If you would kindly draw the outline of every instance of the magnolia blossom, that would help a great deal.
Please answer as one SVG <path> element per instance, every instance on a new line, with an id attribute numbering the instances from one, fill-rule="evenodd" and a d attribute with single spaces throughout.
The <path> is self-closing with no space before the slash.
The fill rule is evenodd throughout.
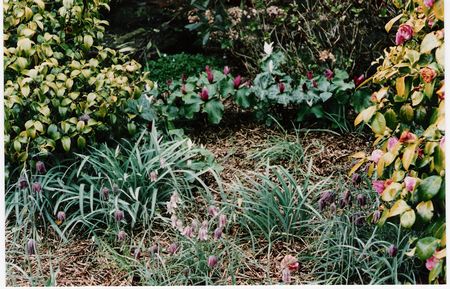
<path id="1" fill-rule="evenodd" d="M 411 26 L 408 24 L 401 24 L 396 34 L 396 45 L 401 45 L 406 41 L 412 38 L 412 36 L 414 32 L 412 26 Z"/>
<path id="2" fill-rule="evenodd" d="M 420 70 L 420 75 L 421 75 L 423 80 L 427 83 L 431 83 L 432 82 L 435 77 L 436 79 L 437 74 L 435 70 L 429 67 L 425 67 L 421 69 Z"/>
<path id="3" fill-rule="evenodd" d="M 404 180 L 405 186 L 408 192 L 413 192 L 417 182 L 417 180 L 416 178 L 407 176 Z"/>
<path id="4" fill-rule="evenodd" d="M 372 181 L 372 188 L 380 195 L 382 194 L 385 188 L 384 183 L 385 185 L 385 181 L 381 180 L 374 180 L 376 181 Z"/>
<path id="5" fill-rule="evenodd" d="M 392 138 L 389 138 L 387 145 L 388 152 L 389 151 L 391 151 L 396 145 L 399 141 L 398 138 L 394 137 L 390 137 Z"/>
<path id="6" fill-rule="evenodd" d="M 374 161 L 372 162 L 378 163 L 378 162 L 383 155 L 383 151 L 379 149 L 375 150 L 374 150 L 369 158 L 369 160 Z"/>
<path id="7" fill-rule="evenodd" d="M 424 0 L 424 5 L 428 7 L 429 8 L 431 8 L 434 4 L 435 0 Z"/>
<path id="8" fill-rule="evenodd" d="M 264 53 L 268 56 L 272 54 L 273 50 L 273 42 L 269 43 L 265 42 L 264 45 Z"/>

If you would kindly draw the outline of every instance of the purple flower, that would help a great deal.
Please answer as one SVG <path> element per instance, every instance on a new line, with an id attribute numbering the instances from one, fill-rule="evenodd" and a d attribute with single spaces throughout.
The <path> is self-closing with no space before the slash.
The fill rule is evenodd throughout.
<path id="1" fill-rule="evenodd" d="M 149 253 L 152 255 L 157 254 L 159 250 L 159 248 L 157 244 L 153 244 L 149 249 Z"/>
<path id="2" fill-rule="evenodd" d="M 334 74 L 332 70 L 328 69 L 326 69 L 324 73 L 325 76 L 329 81 L 333 79 Z"/>
<path id="3" fill-rule="evenodd" d="M 429 8 L 431 8 L 434 4 L 435 0 L 424 0 L 424 5 L 428 7 Z"/>
<path id="4" fill-rule="evenodd" d="M 42 161 L 38 161 L 37 163 L 36 161 L 36 171 L 40 174 L 42 174 L 46 172 L 46 169 L 44 163 Z"/>
<path id="5" fill-rule="evenodd" d="M 156 182 L 158 177 L 158 175 L 157 171 L 153 171 L 149 173 L 149 175 L 151 182 Z"/>
<path id="6" fill-rule="evenodd" d="M 87 122 L 91 119 L 89 115 L 90 114 L 84 114 L 82 115 L 78 118 L 80 122 L 81 121 L 82 121 L 86 123 Z"/>
<path id="7" fill-rule="evenodd" d="M 364 207 L 366 203 L 366 196 L 362 194 L 358 194 L 357 197 L 357 201 L 359 205 L 359 206 Z"/>
<path id="8" fill-rule="evenodd" d="M 124 218 L 124 212 L 120 210 L 116 210 L 114 213 L 114 217 L 117 222 L 119 222 L 123 220 Z"/>
<path id="9" fill-rule="evenodd" d="M 109 189 L 105 187 L 103 187 L 101 193 L 102 191 L 102 195 L 105 200 L 109 198 Z"/>
<path id="10" fill-rule="evenodd" d="M 352 217 L 353 221 L 353 223 L 357 226 L 362 226 L 364 223 L 364 215 L 360 212 L 355 213 Z"/>
<path id="11" fill-rule="evenodd" d="M 32 255 L 36 254 L 36 245 L 37 245 L 35 240 L 33 239 L 29 239 L 27 243 L 26 250 L 28 255 Z"/>
<path id="12" fill-rule="evenodd" d="M 21 190 L 26 188 L 28 187 L 28 183 L 26 178 L 23 176 L 21 176 L 18 181 L 18 186 L 20 190 L 21 188 Z"/>
<path id="13" fill-rule="evenodd" d="M 174 254 L 178 251 L 179 248 L 177 244 L 176 243 L 172 243 L 171 246 L 170 244 L 167 250 L 169 253 L 173 255 Z"/>
<path id="14" fill-rule="evenodd" d="M 226 76 L 227 75 L 230 73 L 230 68 L 227 66 L 225 66 L 223 72 Z"/>
<path id="15" fill-rule="evenodd" d="M 41 192 L 42 188 L 40 183 L 38 182 L 36 182 L 32 184 L 32 191 L 37 193 Z"/>
<path id="16" fill-rule="evenodd" d="M 203 90 L 199 93 L 200 97 L 203 101 L 207 101 L 209 98 L 209 93 L 207 88 L 205 87 L 201 89 Z"/>
<path id="17" fill-rule="evenodd" d="M 336 205 L 334 202 L 330 204 L 330 212 L 333 214 L 337 213 L 336 212 Z"/>
<path id="18" fill-rule="evenodd" d="M 383 151 L 379 149 L 375 150 L 374 150 L 369 158 L 369 160 L 370 160 L 377 164 L 379 160 L 383 155 Z"/>
<path id="19" fill-rule="evenodd" d="M 321 211 L 326 207 L 326 203 L 325 200 L 321 199 L 319 199 L 318 206 L 319 210 Z"/>
<path id="20" fill-rule="evenodd" d="M 312 84 L 314 88 L 318 88 L 318 83 L 314 80 L 313 79 Z"/>
<path id="21" fill-rule="evenodd" d="M 209 83 L 213 83 L 214 79 L 214 77 L 212 71 L 208 70 L 206 71 L 207 75 L 207 79 Z"/>
<path id="22" fill-rule="evenodd" d="M 117 237 L 118 241 L 124 241 L 127 235 L 125 231 L 122 230 L 118 232 Z"/>
<path id="23" fill-rule="evenodd" d="M 396 34 L 396 45 L 401 45 L 406 41 L 412 38 L 412 36 L 414 32 L 412 26 L 411 26 L 408 24 L 401 24 Z"/>
<path id="24" fill-rule="evenodd" d="M 313 78 L 313 72 L 312 71 L 308 71 L 306 75 L 309 80 L 312 80 Z"/>
<path id="25" fill-rule="evenodd" d="M 219 227 L 215 229 L 214 232 L 214 240 L 217 240 L 221 238 L 222 236 L 222 227 Z"/>
<path id="26" fill-rule="evenodd" d="M 345 200 L 344 199 L 340 199 L 339 202 L 339 206 L 340 208 L 344 208 L 347 204 Z"/>
<path id="27" fill-rule="evenodd" d="M 278 85 L 279 91 L 280 93 L 284 93 L 285 89 L 285 84 L 283 82 L 279 82 Z"/>
<path id="28" fill-rule="evenodd" d="M 198 230 L 198 229 L 200 225 L 198 220 L 197 219 L 193 219 L 195 220 L 192 220 L 191 225 L 195 231 Z"/>
<path id="29" fill-rule="evenodd" d="M 361 76 L 356 76 L 353 78 L 355 86 L 356 87 L 357 87 L 362 83 L 363 83 L 365 79 L 364 74 L 359 75 Z"/>
<path id="30" fill-rule="evenodd" d="M 351 177 L 353 185 L 355 185 L 359 184 L 361 180 L 361 176 L 359 174 L 355 173 L 353 173 L 352 178 Z"/>
<path id="31" fill-rule="evenodd" d="M 141 250 L 138 248 L 132 248 L 132 254 L 135 259 L 140 259 L 141 255 Z"/>
<path id="32" fill-rule="evenodd" d="M 334 192 L 332 191 L 324 191 L 321 195 L 321 196 L 320 200 L 321 199 L 327 204 L 331 203 L 334 199 Z"/>
<path id="33" fill-rule="evenodd" d="M 392 245 L 389 246 L 387 250 L 389 256 L 391 257 L 395 257 L 397 255 L 398 249 L 397 247 L 392 244 Z"/>
<path id="34" fill-rule="evenodd" d="M 405 186 L 408 192 L 413 192 L 417 182 L 417 180 L 416 178 L 407 176 L 404 180 Z"/>
<path id="35" fill-rule="evenodd" d="M 227 218 L 225 214 L 220 214 L 219 219 L 219 227 L 224 228 L 227 222 Z"/>
<path id="36" fill-rule="evenodd" d="M 57 214 L 57 221 L 60 223 L 62 223 L 66 218 L 65 212 L 61 211 L 60 210 Z"/>
<path id="37" fill-rule="evenodd" d="M 183 235 L 189 238 L 192 238 L 194 234 L 194 231 L 192 226 L 187 226 L 183 229 L 182 234 Z"/>
<path id="38" fill-rule="evenodd" d="M 233 84 L 235 89 L 239 89 L 239 87 L 241 83 L 241 76 L 239 75 L 235 77 L 233 81 Z"/>
<path id="39" fill-rule="evenodd" d="M 386 182 L 382 180 L 374 180 L 376 181 L 372 181 L 372 188 L 380 195 L 382 194 L 385 188 L 384 183 Z"/>
<path id="40" fill-rule="evenodd" d="M 378 210 L 376 210 L 373 214 L 372 219 L 372 223 L 374 223 L 374 224 L 378 222 L 381 216 L 381 212 Z"/>
<path id="41" fill-rule="evenodd" d="M 396 146 L 399 141 L 398 138 L 394 137 L 392 137 L 388 139 L 387 147 L 388 151 L 390 151 Z"/>
<path id="42" fill-rule="evenodd" d="M 171 225 L 174 229 L 177 225 L 177 221 L 178 219 L 176 215 L 174 213 L 171 217 Z"/>
<path id="43" fill-rule="evenodd" d="M 351 203 L 352 195 L 351 197 L 351 192 L 348 190 L 346 190 L 343 195 L 343 197 L 344 201 L 348 204 Z"/>
<path id="44" fill-rule="evenodd" d="M 216 217 L 218 215 L 219 211 L 219 209 L 215 206 L 209 206 L 208 209 L 208 214 L 213 217 Z"/>
<path id="45" fill-rule="evenodd" d="M 218 262 L 218 258 L 216 256 L 212 255 L 208 257 L 208 262 L 207 260 L 208 267 L 213 268 L 217 265 Z"/>
<path id="46" fill-rule="evenodd" d="M 198 237 L 199 240 L 202 241 L 206 241 L 208 238 L 208 222 L 206 221 L 205 220 L 202 224 L 202 225 L 199 230 Z"/>
<path id="47" fill-rule="evenodd" d="M 287 268 L 286 268 L 282 270 L 282 281 L 287 284 L 290 283 L 291 283 L 291 273 L 289 269 Z"/>

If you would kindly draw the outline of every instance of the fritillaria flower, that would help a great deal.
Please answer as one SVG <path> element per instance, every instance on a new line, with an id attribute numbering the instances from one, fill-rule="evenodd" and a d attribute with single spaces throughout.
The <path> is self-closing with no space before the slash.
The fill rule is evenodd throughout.
<path id="1" fill-rule="evenodd" d="M 124 218 L 124 212 L 120 210 L 116 210 L 114 213 L 114 217 L 117 222 L 119 222 L 123 220 Z"/>
<path id="2" fill-rule="evenodd" d="M 366 203 L 366 196 L 362 194 L 358 194 L 357 197 L 357 201 L 360 207 L 364 207 Z"/>
<path id="3" fill-rule="evenodd" d="M 412 26 L 411 26 L 408 24 L 401 24 L 396 34 L 396 45 L 401 45 L 406 41 L 412 38 L 412 36 L 414 32 Z"/>
<path id="4" fill-rule="evenodd" d="M 222 229 L 223 228 L 219 227 L 215 229 L 214 232 L 213 237 L 214 235 L 214 240 L 219 240 L 222 236 Z"/>
<path id="5" fill-rule="evenodd" d="M 109 189 L 105 187 L 103 187 L 101 192 L 102 192 L 103 199 L 108 199 L 109 197 Z"/>
<path id="6" fill-rule="evenodd" d="M 66 218 L 65 212 L 61 211 L 60 210 L 57 214 L 57 220 L 58 224 L 61 224 Z"/>
<path id="7" fill-rule="evenodd" d="M 134 248 L 130 251 L 132 251 L 132 254 L 135 259 L 140 259 L 141 255 L 141 250 L 138 248 Z"/>
<path id="8" fill-rule="evenodd" d="M 219 209 L 215 206 L 209 206 L 208 209 L 208 214 L 213 217 L 216 217 L 218 215 L 219 211 Z"/>
<path id="9" fill-rule="evenodd" d="M 208 238 L 208 222 L 206 221 L 205 220 L 202 224 L 202 225 L 199 230 L 198 237 L 199 240 L 202 241 L 206 241 Z"/>
<path id="10" fill-rule="evenodd" d="M 176 208 L 178 207 L 179 197 L 177 193 L 178 192 L 174 192 L 171 197 L 169 202 L 167 202 L 167 209 L 168 213 L 172 214 L 174 213 Z"/>
<path id="11" fill-rule="evenodd" d="M 219 217 L 219 227 L 223 228 L 225 227 L 227 222 L 227 218 L 225 214 L 220 214 Z"/>
<path id="12" fill-rule="evenodd" d="M 395 257 L 397 255 L 398 249 L 397 247 L 392 244 L 392 245 L 389 246 L 387 250 L 389 256 L 391 257 Z"/>
<path id="13" fill-rule="evenodd" d="M 353 173 L 352 176 L 352 178 L 351 179 L 353 184 L 355 185 L 359 184 L 361 180 L 361 176 L 357 173 Z"/>
<path id="14" fill-rule="evenodd" d="M 36 161 L 36 171 L 40 174 L 42 174 L 46 172 L 46 169 L 44 163 L 42 161 L 38 161 L 37 163 Z"/>
<path id="15" fill-rule="evenodd" d="M 152 255 L 157 254 L 159 250 L 159 248 L 157 244 L 153 244 L 149 249 L 149 253 Z"/>
<path id="16" fill-rule="evenodd" d="M 176 228 L 178 219 L 176 215 L 174 213 L 171 217 L 171 226 L 174 228 Z"/>
<path id="17" fill-rule="evenodd" d="M 118 241 L 124 241 L 126 239 L 126 235 L 127 235 L 125 231 L 122 230 L 118 232 L 117 237 Z"/>
<path id="18" fill-rule="evenodd" d="M 330 212 L 333 214 L 337 213 L 336 212 L 336 205 L 334 202 L 330 204 Z"/>
<path id="19" fill-rule="evenodd" d="M 32 184 L 32 191 L 37 193 L 41 192 L 42 188 L 40 183 L 38 182 L 36 182 Z"/>
<path id="20" fill-rule="evenodd" d="M 374 223 L 374 224 L 378 222 L 381 216 L 381 211 L 377 210 L 373 213 L 372 219 L 372 223 Z"/>
<path id="21" fill-rule="evenodd" d="M 151 182 L 155 182 L 157 181 L 158 175 L 157 171 L 153 171 L 149 173 L 149 177 L 151 181 Z"/>
<path id="22" fill-rule="evenodd" d="M 192 238 L 194 235 L 194 231 L 192 226 L 187 226 L 183 229 L 182 234 L 182 235 L 187 236 L 185 237 Z"/>
<path id="23" fill-rule="evenodd" d="M 32 255 L 36 254 L 36 247 L 37 245 L 35 240 L 33 239 L 29 239 L 27 243 L 26 250 L 28 255 Z"/>
<path id="24" fill-rule="evenodd" d="M 218 262 L 218 258 L 216 256 L 212 255 L 208 257 L 208 262 L 207 260 L 208 267 L 213 268 L 217 265 Z"/>
<path id="25" fill-rule="evenodd" d="M 28 184 L 27 179 L 23 176 L 21 176 L 18 181 L 18 185 L 19 189 L 22 189 L 20 190 L 27 188 Z"/>
<path id="26" fill-rule="evenodd" d="M 169 245 L 168 250 L 167 248 L 168 253 L 172 254 L 172 255 L 176 253 L 177 252 L 179 248 L 177 244 L 175 243 L 171 243 L 173 244 Z"/>

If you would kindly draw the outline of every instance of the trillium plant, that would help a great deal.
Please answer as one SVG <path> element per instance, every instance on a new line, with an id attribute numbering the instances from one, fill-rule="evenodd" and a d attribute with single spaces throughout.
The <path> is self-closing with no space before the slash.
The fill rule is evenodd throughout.
<path id="1" fill-rule="evenodd" d="M 357 153 L 353 156 L 358 160 L 349 174 L 362 170 L 372 178 L 373 191 L 383 203 L 381 215 L 373 215 L 372 219 L 381 227 L 387 220 L 398 221 L 403 228 L 413 231 L 415 238 L 411 240 L 415 246 L 407 255 L 420 259 L 429 271 L 429 283 L 439 283 L 445 276 L 446 241 L 445 234 L 445 119 L 444 67 L 443 1 L 408 1 L 403 12 L 386 25 L 386 31 L 391 30 L 395 23 L 400 22 L 396 35 L 396 45 L 386 52 L 384 61 L 378 68 L 372 79 L 375 84 L 379 85 L 379 90 L 373 93 L 371 99 L 372 105 L 361 112 L 355 120 L 355 126 L 363 122 L 371 128 L 375 136 L 375 149 L 368 157 L 363 153 Z"/>

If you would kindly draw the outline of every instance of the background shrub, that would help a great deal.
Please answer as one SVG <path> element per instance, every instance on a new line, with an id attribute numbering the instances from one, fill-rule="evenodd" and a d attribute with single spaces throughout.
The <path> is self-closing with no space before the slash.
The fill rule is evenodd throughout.
<path id="1" fill-rule="evenodd" d="M 127 128 L 133 134 L 133 116 L 122 113 L 127 99 L 140 96 L 144 84 L 152 84 L 145 76 L 137 73 L 142 66 L 134 60 L 130 61 L 115 51 L 101 46 L 100 42 L 104 35 L 106 21 L 99 19 L 99 10 L 103 8 L 108 9 L 108 1 L 95 1 L 67 0 L 50 2 L 25 0 L 4 2 L 4 24 L 5 40 L 4 44 L 5 90 L 5 144 L 7 158 L 12 161 L 23 161 L 40 153 L 69 151 L 75 148 L 84 149 L 87 144 L 110 139 L 125 132 Z"/>

